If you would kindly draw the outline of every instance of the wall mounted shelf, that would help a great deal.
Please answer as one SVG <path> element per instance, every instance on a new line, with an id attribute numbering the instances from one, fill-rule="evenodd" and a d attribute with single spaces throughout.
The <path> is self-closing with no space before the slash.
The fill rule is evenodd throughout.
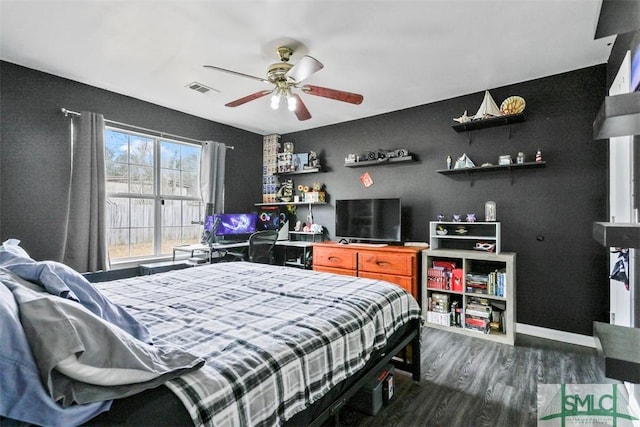
<path id="1" fill-rule="evenodd" d="M 517 114 L 495 117 L 486 119 L 474 120 L 465 123 L 461 123 L 451 126 L 457 132 L 461 132 L 470 131 L 487 128 L 511 124 L 525 121 L 524 113 L 519 113 L 521 114 Z"/>
<path id="2" fill-rule="evenodd" d="M 301 201 L 299 202 L 282 202 L 256 203 L 253 205 L 258 206 L 278 206 L 297 205 L 325 205 L 328 203 L 326 202 L 307 202 Z"/>
<path id="3" fill-rule="evenodd" d="M 471 185 L 473 185 L 473 174 L 478 173 L 509 170 L 512 182 L 513 182 L 513 177 L 512 173 L 514 170 L 540 168 L 546 167 L 546 161 L 542 161 L 540 162 L 536 162 L 514 163 L 506 165 L 499 165 L 483 166 L 467 168 L 437 170 L 438 173 L 446 175 L 467 174 L 471 179 Z"/>
<path id="4" fill-rule="evenodd" d="M 511 124 L 525 121 L 524 113 L 495 117 L 486 119 L 474 120 L 467 122 L 454 125 L 451 127 L 457 132 L 468 132 L 468 140 L 471 144 L 471 131 L 498 126 L 508 125 L 509 132 L 507 137 L 511 138 Z"/>
<path id="5" fill-rule="evenodd" d="M 415 160 L 412 154 L 408 156 L 387 158 L 376 160 L 366 160 L 355 162 L 345 162 L 344 166 L 353 168 L 358 167 L 374 166 L 390 164 L 394 163 L 411 162 Z"/>
<path id="6" fill-rule="evenodd" d="M 275 173 L 274 175 L 280 176 L 291 175 L 296 175 L 312 173 L 316 173 L 321 172 L 320 168 L 308 168 L 310 169 L 305 169 L 298 171 Z"/>
<path id="7" fill-rule="evenodd" d="M 539 168 L 546 167 L 546 161 L 536 162 L 514 163 L 506 165 L 499 165 L 483 166 L 467 168 L 449 169 L 439 170 L 436 172 L 447 175 L 452 174 L 472 173 L 479 172 L 486 172 L 500 170 L 528 169 L 535 168 Z"/>

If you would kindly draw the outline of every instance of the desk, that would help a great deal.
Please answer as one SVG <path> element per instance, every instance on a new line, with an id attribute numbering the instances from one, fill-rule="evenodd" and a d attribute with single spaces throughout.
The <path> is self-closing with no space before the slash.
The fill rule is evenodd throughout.
<path id="1" fill-rule="evenodd" d="M 213 261 L 213 253 L 215 252 L 223 256 L 228 250 L 246 248 L 250 247 L 247 240 L 242 242 L 224 244 L 220 243 L 214 243 L 210 245 L 204 244 L 197 244 L 177 246 L 173 246 L 173 262 L 176 258 L 176 252 L 184 252 L 189 253 L 191 258 L 198 254 L 206 254 L 208 263 Z M 283 240 L 276 242 L 276 246 L 284 247 L 285 255 L 284 264 L 293 266 L 304 267 L 307 260 L 310 260 L 314 242 Z M 287 260 L 287 248 L 294 248 L 300 252 L 295 256 L 296 260 L 291 259 Z"/>
<path id="2" fill-rule="evenodd" d="M 201 253 L 207 255 L 207 260 L 211 262 L 211 249 L 209 245 L 201 244 L 194 244 L 190 245 L 173 246 L 173 254 L 172 261 L 175 261 L 176 257 L 176 252 L 185 252 L 190 253 L 190 258 L 193 258 L 196 254 Z"/>
<path id="3" fill-rule="evenodd" d="M 210 262 L 215 262 L 213 255 L 214 252 L 218 254 L 222 259 L 226 255 L 229 250 L 238 249 L 242 249 L 242 251 L 248 250 L 249 244 L 249 240 L 241 242 L 233 243 L 215 243 L 211 244 Z"/>
<path id="4" fill-rule="evenodd" d="M 277 241 L 275 246 L 283 247 L 284 253 L 283 264 L 288 266 L 304 268 L 311 268 L 312 251 L 314 242 L 303 241 L 282 240 L 284 241 Z M 293 248 L 293 251 L 288 250 Z"/>
<path id="5" fill-rule="evenodd" d="M 242 241 L 244 242 L 230 243 L 223 244 L 221 243 L 214 243 L 210 245 L 206 244 L 198 244 L 175 246 L 173 248 L 173 256 L 172 260 L 176 261 L 176 252 L 185 252 L 190 254 L 189 257 L 192 258 L 199 254 L 205 254 L 208 262 L 212 262 L 212 256 L 213 252 L 224 253 L 230 249 L 246 248 L 250 245 L 248 241 Z"/>

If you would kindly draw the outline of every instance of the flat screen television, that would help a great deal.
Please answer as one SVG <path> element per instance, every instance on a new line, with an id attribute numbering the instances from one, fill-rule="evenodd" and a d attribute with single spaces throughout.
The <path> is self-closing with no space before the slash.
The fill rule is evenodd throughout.
<path id="1" fill-rule="evenodd" d="M 401 198 L 370 198 L 368 199 L 344 199 L 335 201 L 335 233 L 337 238 L 362 241 L 375 241 L 398 242 L 402 241 L 401 226 Z"/>

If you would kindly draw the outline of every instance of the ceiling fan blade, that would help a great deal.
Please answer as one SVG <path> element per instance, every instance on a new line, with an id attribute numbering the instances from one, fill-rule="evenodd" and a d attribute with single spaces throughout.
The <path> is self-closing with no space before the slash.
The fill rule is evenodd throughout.
<path id="1" fill-rule="evenodd" d="M 230 107 L 236 107 L 244 104 L 272 93 L 272 90 L 264 90 L 249 95 L 231 102 L 225 104 L 225 106 Z"/>
<path id="2" fill-rule="evenodd" d="M 311 56 L 305 55 L 302 59 L 297 62 L 285 75 L 286 77 L 290 78 L 297 83 L 299 83 L 305 80 L 313 74 L 323 68 L 323 64 Z"/>
<path id="3" fill-rule="evenodd" d="M 292 96 L 296 99 L 296 107 L 294 111 L 294 113 L 298 119 L 298 120 L 302 121 L 307 120 L 311 118 L 311 115 L 305 104 L 303 102 L 301 97 L 297 94 L 293 94 Z"/>
<path id="4" fill-rule="evenodd" d="M 310 85 L 306 85 L 299 88 L 304 92 L 313 95 L 332 99 L 344 102 L 355 104 L 361 104 L 363 100 L 363 96 L 359 94 L 333 89 L 322 87 Z"/>
<path id="5" fill-rule="evenodd" d="M 203 67 L 232 74 L 243 77 L 249 78 L 255 80 L 264 82 L 268 84 L 271 83 L 266 79 L 246 74 L 230 70 L 215 66 L 209 65 L 204 65 Z"/>

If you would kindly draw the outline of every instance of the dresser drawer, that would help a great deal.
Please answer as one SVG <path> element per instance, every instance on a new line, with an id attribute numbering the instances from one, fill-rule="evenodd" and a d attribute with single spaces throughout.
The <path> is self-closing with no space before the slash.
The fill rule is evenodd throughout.
<path id="1" fill-rule="evenodd" d="M 357 276 L 357 272 L 356 270 L 337 268 L 323 266 L 313 265 L 313 270 L 319 272 L 324 272 L 336 274 L 356 277 Z"/>
<path id="2" fill-rule="evenodd" d="M 379 280 L 383 280 L 397 285 L 403 288 L 410 293 L 417 299 L 418 297 L 417 283 L 409 276 L 403 276 L 393 275 L 378 273 L 372 273 L 368 272 L 360 271 L 358 275 L 359 277 L 372 279 Z"/>
<path id="3" fill-rule="evenodd" d="M 357 270 L 357 252 L 352 250 L 332 247 L 322 247 L 314 246 L 313 253 L 313 266 L 320 266 L 353 270 Z"/>
<path id="4" fill-rule="evenodd" d="M 416 256 L 413 254 L 409 254 L 374 252 L 361 252 L 358 256 L 358 267 L 359 271 L 364 271 L 368 272 L 389 274 L 393 275 L 410 276 L 414 275 L 414 266 L 416 262 Z"/>

